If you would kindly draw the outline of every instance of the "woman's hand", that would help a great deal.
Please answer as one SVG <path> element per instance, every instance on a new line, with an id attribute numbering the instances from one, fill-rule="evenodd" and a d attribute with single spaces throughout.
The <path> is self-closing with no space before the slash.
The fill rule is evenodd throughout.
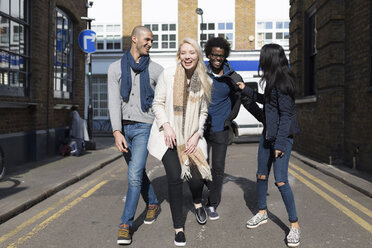
<path id="1" fill-rule="evenodd" d="M 200 136 L 199 133 L 196 132 L 195 134 L 190 137 L 186 144 L 185 154 L 188 155 L 192 154 L 196 152 L 199 139 Z"/>
<path id="2" fill-rule="evenodd" d="M 278 157 L 282 158 L 284 156 L 284 152 L 283 152 L 279 150 L 275 150 L 275 158 L 279 158 Z"/>
<path id="3" fill-rule="evenodd" d="M 165 122 L 162 126 L 164 130 L 164 137 L 166 146 L 170 147 L 172 150 L 176 145 L 176 137 L 175 133 L 173 129 L 170 125 L 168 121 L 166 124 Z"/>
<path id="4" fill-rule="evenodd" d="M 245 84 L 242 82 L 238 82 L 236 83 L 241 90 L 243 90 L 245 88 Z"/>

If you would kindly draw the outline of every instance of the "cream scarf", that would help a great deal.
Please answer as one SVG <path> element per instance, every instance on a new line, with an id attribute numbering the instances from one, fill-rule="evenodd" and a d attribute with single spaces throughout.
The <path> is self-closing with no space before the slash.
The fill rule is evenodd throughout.
<path id="1" fill-rule="evenodd" d="M 201 82 L 196 70 L 191 78 L 188 93 L 185 69 L 178 63 L 174 80 L 173 102 L 174 118 L 174 122 L 177 145 L 178 156 L 181 164 L 182 173 L 181 171 L 181 178 L 185 180 L 192 178 L 190 168 L 192 166 L 196 166 L 203 179 L 212 181 L 211 170 L 200 148 L 198 146 L 195 153 L 188 155 L 185 154 L 186 144 L 188 140 L 194 133 L 198 131 L 199 127 L 200 108 L 202 99 L 203 98 L 201 90 Z"/>

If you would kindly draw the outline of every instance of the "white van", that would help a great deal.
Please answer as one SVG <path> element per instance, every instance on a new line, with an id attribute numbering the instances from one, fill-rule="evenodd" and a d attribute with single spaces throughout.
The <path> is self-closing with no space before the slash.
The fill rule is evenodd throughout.
<path id="1" fill-rule="evenodd" d="M 243 140 L 252 141 L 258 141 L 262 133 L 263 129 L 263 124 L 260 122 L 252 115 L 245 109 L 243 105 L 241 105 L 238 115 L 233 121 L 233 127 L 234 137 L 233 141 L 235 142 Z M 250 87 L 259 93 L 263 93 L 263 88 L 262 90 L 259 84 L 259 77 L 252 77 L 248 78 L 243 78 L 246 85 L 246 87 Z M 262 104 L 257 104 L 261 109 L 263 108 Z"/>

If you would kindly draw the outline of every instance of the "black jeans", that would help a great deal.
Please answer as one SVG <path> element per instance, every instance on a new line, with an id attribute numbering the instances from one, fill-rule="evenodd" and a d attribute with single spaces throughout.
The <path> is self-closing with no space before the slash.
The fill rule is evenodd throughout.
<path id="1" fill-rule="evenodd" d="M 228 129 L 220 132 L 210 132 L 206 135 L 206 139 L 208 144 L 208 154 L 210 154 L 210 150 L 212 150 L 212 163 L 211 165 L 212 181 L 206 181 L 206 184 L 209 190 L 208 205 L 217 208 L 221 200 L 221 195 L 224 175 L 226 154 L 227 150 L 229 130 Z M 208 163 L 210 162 L 208 156 Z"/>
<path id="2" fill-rule="evenodd" d="M 183 181 L 181 178 L 181 167 L 180 163 L 176 149 L 168 149 L 162 159 L 165 169 L 168 182 L 168 194 L 174 228 L 183 228 L 185 221 L 183 217 Z M 197 169 L 193 166 L 191 169 L 192 178 L 188 180 L 188 184 L 190 188 L 192 195 L 194 203 L 201 203 L 202 197 L 202 193 L 204 184 L 204 180 L 202 179 L 200 174 Z"/>

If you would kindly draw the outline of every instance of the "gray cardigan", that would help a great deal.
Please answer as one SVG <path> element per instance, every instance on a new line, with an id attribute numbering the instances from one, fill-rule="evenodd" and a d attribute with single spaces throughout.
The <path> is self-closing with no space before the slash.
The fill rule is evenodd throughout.
<path id="1" fill-rule="evenodd" d="M 152 124 L 154 119 L 154 113 L 151 107 L 147 112 L 143 112 L 141 108 L 140 97 L 140 74 L 135 72 L 131 69 L 132 83 L 132 87 L 130 95 L 128 102 L 124 102 L 120 93 L 121 81 L 121 60 L 117 60 L 109 66 L 108 73 L 108 99 L 109 111 L 112 129 L 113 132 L 117 130 L 122 131 L 122 120 L 127 120 L 139 122 Z M 150 58 L 149 66 L 150 86 L 155 90 L 156 83 L 158 78 L 160 74 L 163 70 L 163 67 L 158 64 L 154 62 Z"/>

